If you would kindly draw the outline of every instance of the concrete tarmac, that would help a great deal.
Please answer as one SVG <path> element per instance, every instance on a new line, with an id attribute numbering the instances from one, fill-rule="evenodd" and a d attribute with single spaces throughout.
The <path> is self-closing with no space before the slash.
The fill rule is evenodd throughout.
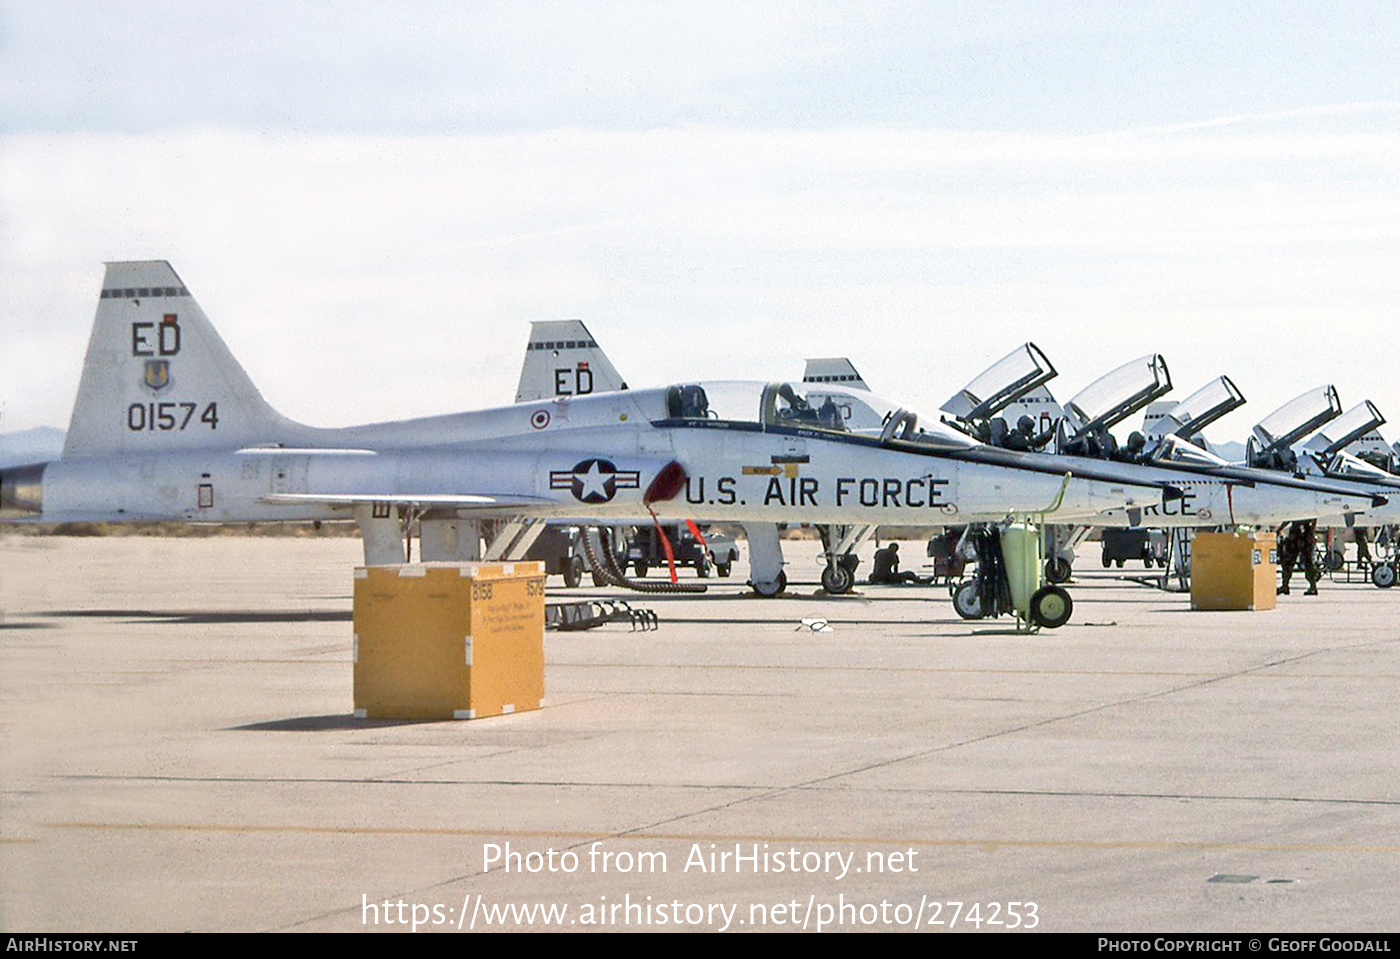
<path id="1" fill-rule="evenodd" d="M 986 632 L 1011 621 L 962 622 L 942 588 L 860 586 L 858 596 L 824 597 L 813 582 L 778 600 L 746 599 L 741 581 L 712 579 L 708 596 L 624 596 L 660 615 L 658 632 L 631 632 L 625 624 L 547 637 L 546 709 L 468 722 L 376 723 L 352 719 L 350 589 L 361 546 L 353 539 L 0 538 L 0 546 L 0 923 L 4 931 L 443 931 L 497 929 L 876 929 L 1149 932 L 1393 931 L 1400 926 L 1400 739 L 1395 730 L 1400 691 L 1400 591 L 1324 582 L 1320 597 L 1284 596 L 1274 612 L 1190 612 L 1189 599 L 1127 583 L 1081 560 L 1070 625 L 1033 636 Z M 789 576 L 815 580 L 814 544 L 791 543 Z M 831 633 L 802 628 L 802 618 L 827 617 Z"/>

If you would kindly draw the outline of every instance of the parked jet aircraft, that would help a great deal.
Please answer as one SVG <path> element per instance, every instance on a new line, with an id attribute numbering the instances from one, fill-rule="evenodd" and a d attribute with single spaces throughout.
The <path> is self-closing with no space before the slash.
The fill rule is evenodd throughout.
<path id="1" fill-rule="evenodd" d="M 1378 429 L 1386 420 L 1372 402 L 1364 401 L 1343 414 L 1335 388 L 1329 385 L 1309 390 L 1280 407 L 1255 426 L 1246 448 L 1251 461 L 1261 466 L 1309 478 L 1316 477 L 1392 497 L 1388 505 L 1368 511 L 1361 517 L 1326 513 L 1317 517 L 1319 526 L 1361 530 L 1400 523 L 1400 478 L 1391 471 L 1393 463 Z M 1398 580 L 1395 563 L 1372 561 L 1369 575 L 1376 586 L 1390 587 Z M 1305 442 L 1302 437 L 1315 430 Z M 1337 563 L 1343 559 L 1339 549 Z"/>
<path id="2" fill-rule="evenodd" d="M 957 516 L 962 522 L 1039 511 L 1058 499 L 1064 516 L 1089 518 L 1114 508 L 1158 508 L 1179 498 L 1171 484 L 1086 465 L 1083 473 L 1069 475 L 1060 463 L 1024 461 L 936 428 L 922 428 L 915 414 L 866 392 L 828 384 L 697 384 L 559 398 L 496 409 L 333 429 L 310 427 L 287 419 L 265 402 L 168 263 L 158 261 L 108 264 L 63 456 L 30 476 L 0 476 L 6 501 L 39 509 L 39 522 L 150 520 L 210 522 L 330 519 L 352 514 L 364 531 L 367 563 L 402 562 L 401 510 L 424 515 L 424 559 L 475 558 L 457 535 L 459 524 L 490 516 L 636 516 L 646 512 L 678 520 L 703 511 L 706 518 L 739 522 L 884 523 L 924 524 Z"/>
<path id="3" fill-rule="evenodd" d="M 625 389 L 627 385 L 581 320 L 539 321 L 532 323 L 516 399 L 521 402 Z M 876 527 L 817 524 L 828 557 L 822 573 L 823 586 L 831 593 L 843 593 L 852 589 L 857 561 L 853 554 L 871 535 Z M 759 595 L 772 596 L 781 591 L 786 581 L 781 538 L 776 524 L 750 523 L 745 530 L 750 538 L 750 583 Z M 869 389 L 848 358 L 807 359 L 803 377 L 803 383 L 835 383 L 850 389 Z"/>
<path id="4" fill-rule="evenodd" d="M 1089 385 L 1065 405 L 1066 413 L 1055 440 L 1046 445 L 1056 459 L 1077 470 L 1082 455 L 1129 461 L 1149 470 L 1148 475 L 1171 483 L 1186 492 L 1181 501 L 1159 508 L 1110 510 L 1086 525 L 1055 527 L 1046 571 L 1053 582 L 1068 579 L 1074 548 L 1093 527 L 1202 527 L 1243 524 L 1273 526 L 1290 520 L 1326 516 L 1354 518 L 1385 503 L 1387 492 L 1319 476 L 1307 478 L 1230 464 L 1183 438 L 1197 438 L 1201 429 L 1244 402 L 1230 380 L 1222 376 L 1177 405 L 1168 407 L 1151 446 L 1120 451 L 1108 430 L 1171 389 L 1165 360 L 1154 354 L 1126 364 Z M 1049 393 L 1044 384 L 1056 374 L 1035 344 L 1026 344 L 1009 354 L 948 401 L 942 408 L 961 428 L 974 435 L 1007 437 L 1007 427 L 994 421 L 1028 389 Z M 1075 454 L 1063 460 L 1066 450 Z"/>

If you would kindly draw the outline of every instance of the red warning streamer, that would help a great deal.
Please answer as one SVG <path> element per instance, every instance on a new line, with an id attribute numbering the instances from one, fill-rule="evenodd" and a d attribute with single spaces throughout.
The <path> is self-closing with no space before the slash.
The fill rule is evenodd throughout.
<path id="1" fill-rule="evenodd" d="M 674 584 L 678 582 L 678 578 L 676 570 L 674 552 L 670 541 L 651 506 L 648 503 L 647 508 L 652 518 L 663 549 L 667 558 L 670 575 L 670 581 Z"/>

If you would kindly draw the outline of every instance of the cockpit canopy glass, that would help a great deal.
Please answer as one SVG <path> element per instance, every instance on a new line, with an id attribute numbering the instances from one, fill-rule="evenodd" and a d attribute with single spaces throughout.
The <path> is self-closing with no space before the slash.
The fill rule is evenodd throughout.
<path id="1" fill-rule="evenodd" d="M 1149 431 L 1152 436 L 1175 434 L 1187 437 L 1193 436 L 1218 419 L 1244 404 L 1245 398 L 1227 377 L 1221 376 L 1167 410 L 1159 421 L 1153 424 Z"/>
<path id="2" fill-rule="evenodd" d="M 1032 343 L 1026 343 L 992 365 L 946 402 L 940 409 L 958 420 L 965 421 L 990 417 L 1019 397 L 1056 376 L 1056 372 L 1042 351 Z"/>
<path id="3" fill-rule="evenodd" d="M 1329 422 L 1304 444 L 1306 449 L 1323 453 L 1331 453 L 1342 449 L 1385 423 L 1385 419 L 1369 400 L 1362 403 Z"/>
<path id="4" fill-rule="evenodd" d="M 787 382 L 766 384 L 747 382 L 715 382 L 700 384 L 684 384 L 668 387 L 665 393 L 667 419 L 699 419 L 758 424 L 765 428 L 792 428 L 855 436 L 888 442 L 902 442 L 953 449 L 976 445 L 965 437 L 942 427 L 923 428 L 916 414 L 870 392 L 828 383 Z"/>
<path id="5" fill-rule="evenodd" d="M 1163 356 L 1152 354 L 1127 363 L 1090 384 L 1065 405 L 1072 433 L 1082 432 L 1088 428 L 1109 428 L 1171 389 L 1170 377 Z"/>
<path id="6" fill-rule="evenodd" d="M 1164 437 L 1152 454 L 1152 459 L 1157 462 L 1206 467 L 1217 467 L 1230 465 L 1226 460 L 1176 435 Z"/>
<path id="7" fill-rule="evenodd" d="M 1339 415 L 1341 411 L 1340 402 L 1334 387 L 1327 385 L 1307 391 L 1279 408 L 1259 422 L 1253 429 L 1254 436 L 1261 451 L 1291 445 Z"/>
<path id="8" fill-rule="evenodd" d="M 1327 474 L 1359 479 L 1383 479 L 1390 483 L 1394 483 L 1397 477 L 1384 469 L 1363 460 L 1358 457 L 1344 451 L 1336 453 L 1327 467 Z"/>

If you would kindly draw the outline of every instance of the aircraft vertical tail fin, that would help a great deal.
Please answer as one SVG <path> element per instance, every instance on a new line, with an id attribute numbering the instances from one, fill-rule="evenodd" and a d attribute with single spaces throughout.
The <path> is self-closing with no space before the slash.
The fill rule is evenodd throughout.
<path id="1" fill-rule="evenodd" d="M 1173 430 L 1162 431 L 1158 426 L 1177 426 L 1175 422 L 1166 420 L 1166 414 L 1178 405 L 1177 401 L 1167 400 L 1159 400 L 1151 403 L 1145 408 L 1143 423 L 1141 429 L 1145 436 L 1152 437 L 1164 435 Z"/>
<path id="2" fill-rule="evenodd" d="M 133 452 L 173 451 L 277 442 L 297 427 L 265 401 L 168 262 L 162 261 L 106 263 L 106 271 L 64 451 L 64 457 Z"/>
<path id="3" fill-rule="evenodd" d="M 1053 427 L 1056 422 L 1064 419 L 1065 411 L 1046 386 L 1042 384 L 1019 397 L 1000 411 L 997 415 L 1003 417 L 1008 424 L 1014 425 L 1022 415 L 1029 415 L 1035 423 L 1036 432 L 1042 432 Z"/>
<path id="4" fill-rule="evenodd" d="M 532 323 L 515 402 L 530 402 L 558 397 L 628 389 L 627 385 L 580 320 L 538 321 Z"/>
<path id="5" fill-rule="evenodd" d="M 839 383 L 850 388 L 868 390 L 866 383 L 848 358 L 810 358 L 806 360 L 803 378 L 803 382 Z"/>

